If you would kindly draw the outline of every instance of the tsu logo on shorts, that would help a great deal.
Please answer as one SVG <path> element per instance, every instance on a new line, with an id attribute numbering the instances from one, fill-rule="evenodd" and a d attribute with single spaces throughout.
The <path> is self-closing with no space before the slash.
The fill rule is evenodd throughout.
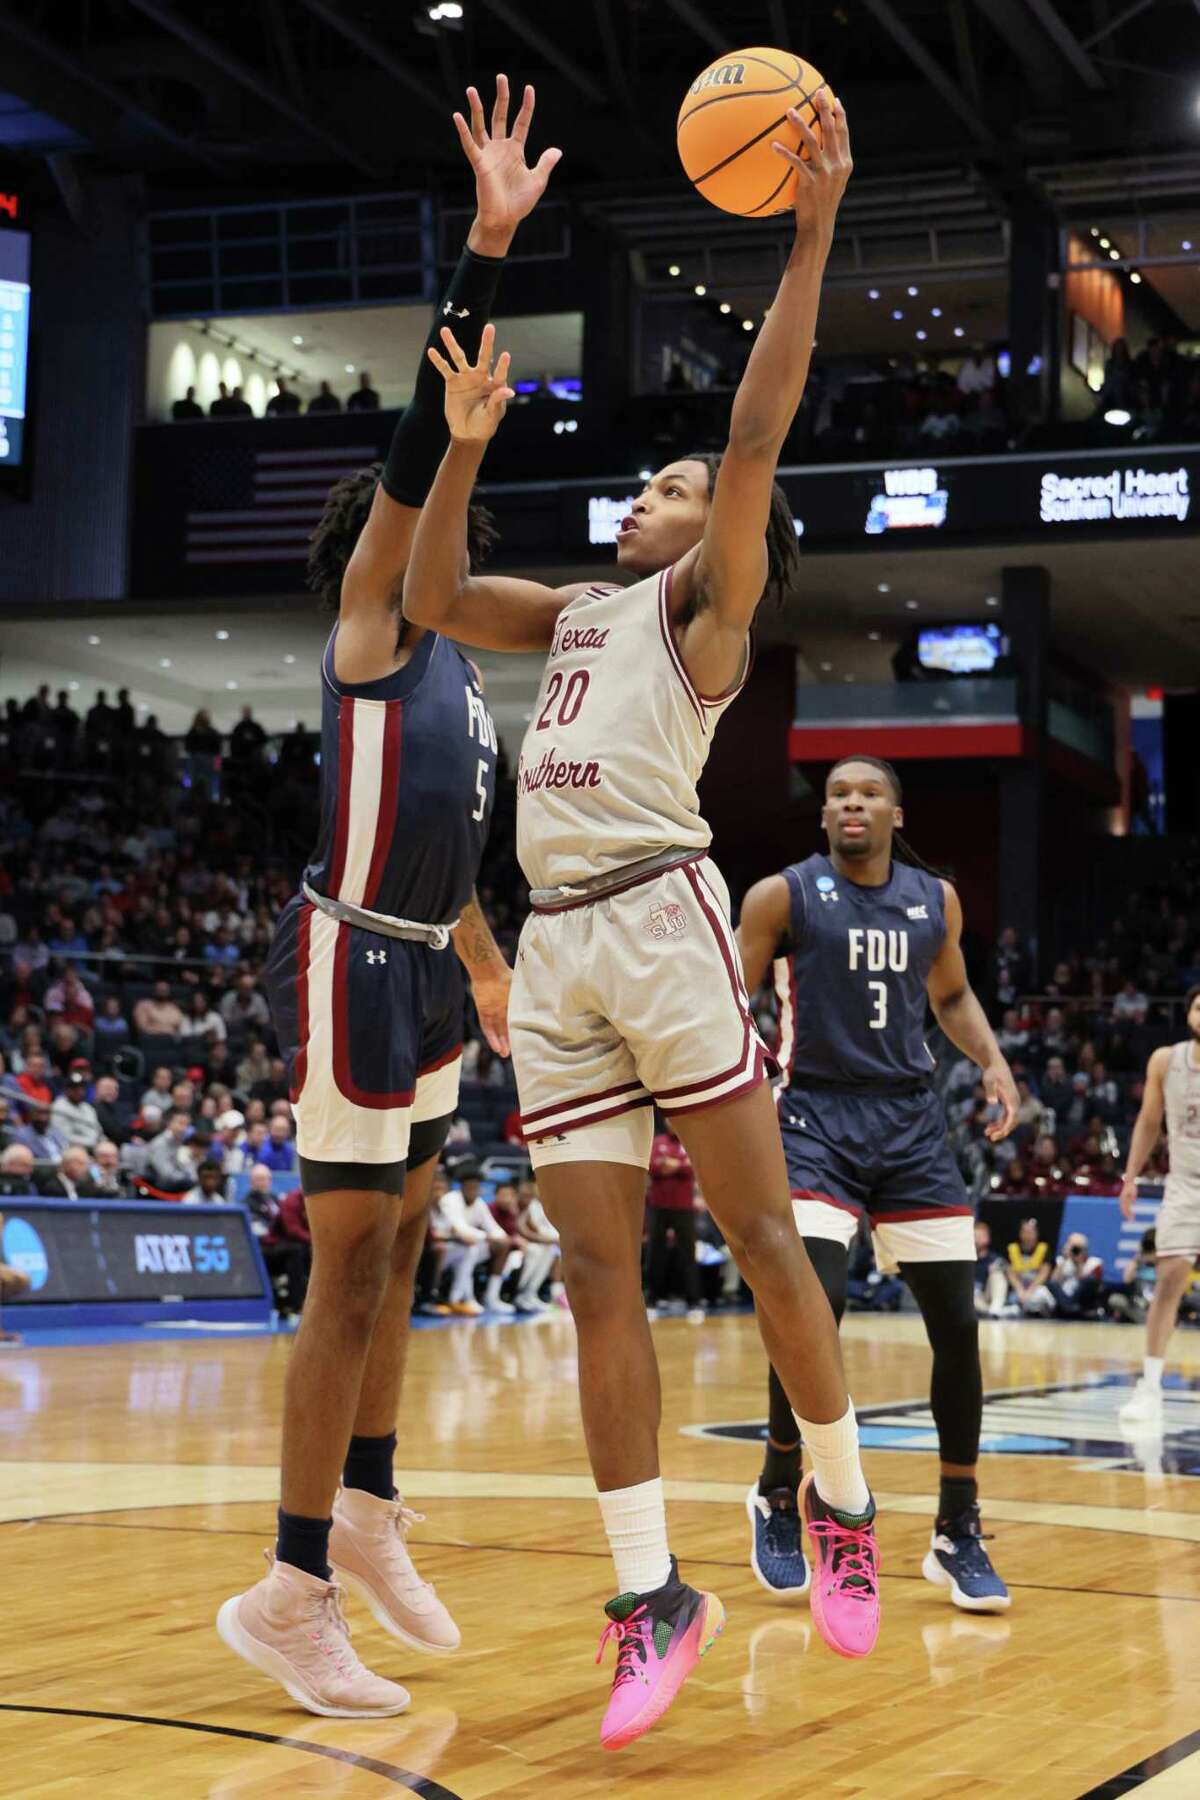
<path id="1" fill-rule="evenodd" d="M 822 902 L 837 902 L 838 896 L 835 880 L 826 874 L 817 877 L 815 884 Z"/>
<path id="2" fill-rule="evenodd" d="M 660 939 L 678 936 L 685 932 L 687 927 L 687 918 L 684 908 L 676 902 L 655 902 L 650 905 L 648 921 L 643 929 L 653 938 Z"/>

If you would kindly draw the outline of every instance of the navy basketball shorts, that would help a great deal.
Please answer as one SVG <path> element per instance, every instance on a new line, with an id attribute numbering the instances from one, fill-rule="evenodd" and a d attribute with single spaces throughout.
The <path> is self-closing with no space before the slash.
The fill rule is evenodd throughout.
<path id="1" fill-rule="evenodd" d="M 893 1274 L 902 1262 L 974 1261 L 973 1209 L 948 1142 L 942 1102 L 931 1088 L 891 1091 L 795 1084 L 779 1095 L 779 1116 L 795 1215 L 801 1235 L 841 1242 L 849 1249 L 863 1215 L 870 1221 L 879 1268 Z"/>
<path id="2" fill-rule="evenodd" d="M 406 1160 L 412 1126 L 454 1113 L 458 1100 L 465 1001 L 460 963 L 452 945 L 443 950 L 342 924 L 297 895 L 280 915 L 263 979 L 282 1056 L 287 1061 L 299 1156 L 309 1161 L 336 1164 L 397 1164 Z"/>

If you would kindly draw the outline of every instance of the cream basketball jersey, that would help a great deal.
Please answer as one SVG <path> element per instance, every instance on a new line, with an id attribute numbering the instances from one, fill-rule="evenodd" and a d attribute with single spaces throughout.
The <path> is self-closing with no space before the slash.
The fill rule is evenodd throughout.
<path id="1" fill-rule="evenodd" d="M 1171 1178 L 1200 1190 L 1200 1069 L 1193 1064 L 1191 1042 L 1183 1042 L 1173 1045 L 1164 1084 L 1165 1107 Z"/>
<path id="2" fill-rule="evenodd" d="M 533 716 L 524 740 L 517 775 L 517 851 L 522 869 L 532 888 L 571 885 L 676 847 L 706 851 L 712 835 L 698 808 L 697 785 L 717 722 L 746 679 L 749 650 L 737 685 L 718 700 L 707 699 L 695 689 L 672 633 L 669 613 L 671 568 L 625 589 L 592 588 L 575 598 L 559 615 Z"/>

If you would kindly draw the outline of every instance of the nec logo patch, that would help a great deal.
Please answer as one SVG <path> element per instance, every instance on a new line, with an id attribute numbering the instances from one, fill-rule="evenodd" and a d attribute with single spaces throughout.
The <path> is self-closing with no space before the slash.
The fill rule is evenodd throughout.
<path id="1" fill-rule="evenodd" d="M 906 910 L 907 917 L 911 920 L 928 920 L 928 914 L 926 905 L 909 906 Z"/>

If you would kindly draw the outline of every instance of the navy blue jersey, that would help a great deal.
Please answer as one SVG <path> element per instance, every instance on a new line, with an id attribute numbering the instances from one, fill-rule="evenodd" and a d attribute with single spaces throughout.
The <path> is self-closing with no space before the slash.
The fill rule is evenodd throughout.
<path id="1" fill-rule="evenodd" d="M 791 897 L 791 935 L 774 967 L 781 1014 L 780 1062 L 788 1085 L 835 1083 L 882 1089 L 928 1079 L 935 1063 L 924 1042 L 928 975 L 945 936 L 944 891 L 940 879 L 894 860 L 888 881 L 881 886 L 860 886 L 838 875 L 828 856 L 817 854 L 784 870 Z"/>
<path id="2" fill-rule="evenodd" d="M 472 667 L 451 643 L 430 630 L 420 638 L 407 664 L 388 677 L 358 685 L 339 682 L 334 671 L 335 627 L 322 661 L 321 825 L 318 845 L 303 878 L 316 892 L 392 917 L 428 924 L 452 923 L 470 897 L 487 835 L 494 792 L 498 739 Z"/>

